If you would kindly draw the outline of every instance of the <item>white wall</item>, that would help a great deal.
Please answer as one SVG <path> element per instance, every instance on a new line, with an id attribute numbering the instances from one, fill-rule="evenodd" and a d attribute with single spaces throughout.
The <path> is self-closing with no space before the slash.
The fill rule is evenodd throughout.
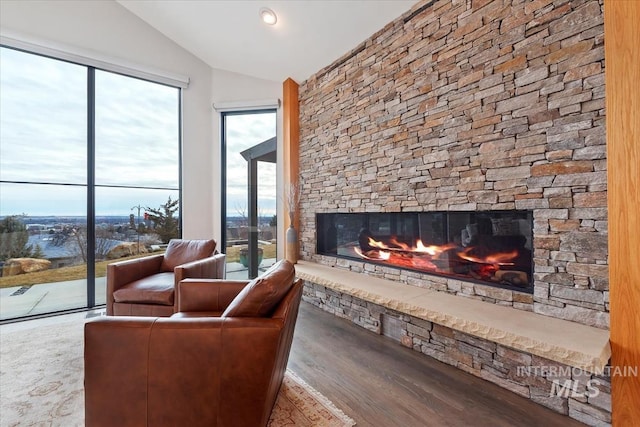
<path id="1" fill-rule="evenodd" d="M 277 102 L 282 96 L 282 83 L 259 79 L 218 69 L 212 69 L 212 95 L 213 103 L 217 106 L 222 105 L 222 111 L 226 108 L 243 109 L 253 109 L 264 101 L 272 101 Z M 281 167 L 282 163 L 282 121 L 281 108 L 277 108 L 277 148 L 278 152 L 277 171 L 277 184 L 278 194 L 281 194 L 283 176 Z M 215 147 L 216 153 L 220 153 L 221 122 L 220 122 L 221 110 L 215 110 L 213 119 Z M 214 198 L 214 221 L 216 234 L 221 235 L 221 207 L 219 198 Z M 283 230 L 281 201 L 279 199 L 277 203 L 278 223 L 278 242 L 284 242 L 284 234 Z M 220 192 L 221 188 L 220 174 L 214 174 L 214 187 Z M 217 154 L 214 169 L 218 172 L 221 167 L 220 158 Z M 284 247 L 282 243 L 278 247 L 278 257 L 282 259 Z"/>
<path id="2" fill-rule="evenodd" d="M 13 37 L 22 36 L 30 41 L 41 41 L 54 47 L 67 47 L 74 51 L 105 57 L 131 64 L 189 77 L 190 81 L 189 87 L 183 91 L 183 237 L 188 238 L 206 238 L 212 236 L 219 240 L 221 235 L 219 194 L 220 188 L 219 140 L 220 136 L 219 114 L 212 109 L 212 102 L 237 102 L 280 98 L 281 84 L 214 69 L 177 45 L 113 0 L 74 1 L 2 0 L 0 4 L 0 31 L 3 35 Z"/>

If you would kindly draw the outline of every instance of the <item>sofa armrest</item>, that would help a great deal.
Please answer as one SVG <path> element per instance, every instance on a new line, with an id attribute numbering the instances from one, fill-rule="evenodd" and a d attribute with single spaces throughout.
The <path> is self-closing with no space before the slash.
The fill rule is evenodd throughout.
<path id="1" fill-rule="evenodd" d="M 152 425 L 157 426 L 196 425 L 252 427 L 266 425 L 271 408 L 267 404 L 270 400 L 267 395 L 277 379 L 272 377 L 280 343 L 283 322 L 279 319 L 261 318 L 226 319 L 210 317 L 194 319 L 107 317 L 87 322 L 85 326 L 85 422 L 87 427 L 104 426 L 129 426 Z"/>
<path id="2" fill-rule="evenodd" d="M 148 317 L 107 317 L 90 320 L 84 326 L 84 356 L 85 426 L 128 425 L 146 425 L 146 412 L 148 353 L 148 344 L 150 332 L 155 318 Z"/>
<path id="3" fill-rule="evenodd" d="M 208 279 L 223 279 L 224 277 L 226 256 L 223 254 L 217 254 L 210 257 L 194 261 L 178 266 L 174 268 L 176 286 L 181 280 L 189 278 Z"/>
<path id="4" fill-rule="evenodd" d="M 179 282 L 176 295 L 177 301 L 177 312 L 222 312 L 249 282 L 248 280 L 230 280 L 208 279 L 194 279 L 188 278 Z"/>

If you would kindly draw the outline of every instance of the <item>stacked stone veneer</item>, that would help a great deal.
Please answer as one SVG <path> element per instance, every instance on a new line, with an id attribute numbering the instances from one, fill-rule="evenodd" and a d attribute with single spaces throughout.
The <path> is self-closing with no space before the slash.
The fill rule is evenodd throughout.
<path id="1" fill-rule="evenodd" d="M 405 346 L 489 381 L 529 399 L 592 426 L 604 426 L 611 424 L 611 385 L 609 372 L 605 369 L 597 375 L 553 361 L 519 351 L 430 322 L 410 316 L 310 282 L 306 282 L 303 295 L 304 300 L 339 317 L 345 318 L 362 327 L 396 340 Z"/>
<path id="2" fill-rule="evenodd" d="M 343 57 L 300 84 L 300 163 L 302 187 L 301 218 L 301 255 L 305 259 L 479 299 L 608 329 L 608 293 L 603 3 L 597 0 L 495 0 L 422 1 Z M 316 255 L 315 214 L 321 212 L 371 212 L 479 210 L 532 209 L 534 220 L 534 295 L 526 294 L 451 279 Z"/>

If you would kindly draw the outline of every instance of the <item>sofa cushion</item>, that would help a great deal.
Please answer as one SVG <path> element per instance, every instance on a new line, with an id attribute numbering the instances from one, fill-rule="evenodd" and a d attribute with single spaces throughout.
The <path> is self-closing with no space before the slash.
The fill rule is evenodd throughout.
<path id="1" fill-rule="evenodd" d="M 271 315 L 273 311 L 291 288 L 294 282 L 295 274 L 295 270 L 293 264 L 286 260 L 282 260 L 274 264 L 269 270 L 267 270 L 264 274 L 248 283 L 243 289 L 232 301 L 223 313 L 222 317 L 266 317 Z"/>
<path id="2" fill-rule="evenodd" d="M 212 239 L 208 240 L 193 240 L 171 239 L 167 248 L 161 266 L 161 271 L 168 272 L 173 272 L 175 267 L 183 264 L 212 256 L 216 246 L 216 241 Z"/>
<path id="3" fill-rule="evenodd" d="M 174 305 L 174 273 L 165 272 L 152 275 L 125 285 L 113 293 L 114 301 L 118 303 L 140 303 L 164 305 Z"/>

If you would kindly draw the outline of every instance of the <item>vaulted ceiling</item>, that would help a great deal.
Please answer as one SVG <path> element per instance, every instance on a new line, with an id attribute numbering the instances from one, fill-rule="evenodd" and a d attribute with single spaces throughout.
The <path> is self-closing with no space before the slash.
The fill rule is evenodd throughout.
<path id="1" fill-rule="evenodd" d="M 116 0 L 122 5 L 179 45 L 212 67 L 273 81 L 281 82 L 290 77 L 300 82 L 334 61 L 411 8 L 417 1 L 411 0 L 228 0 Z M 274 26 L 269 26 L 260 21 L 259 10 L 264 7 L 269 8 L 277 14 L 278 20 Z"/>

